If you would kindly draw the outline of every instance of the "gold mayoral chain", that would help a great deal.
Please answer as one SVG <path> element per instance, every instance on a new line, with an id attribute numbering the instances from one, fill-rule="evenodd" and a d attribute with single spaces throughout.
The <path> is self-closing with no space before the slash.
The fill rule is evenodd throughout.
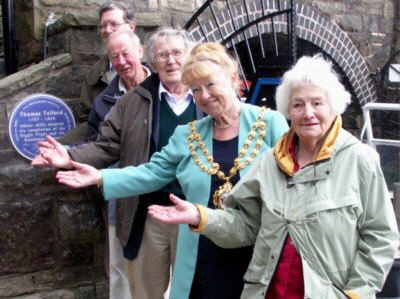
<path id="1" fill-rule="evenodd" d="M 264 142 L 262 141 L 266 134 L 265 130 L 266 128 L 266 124 L 263 120 L 263 115 L 266 110 L 266 107 L 261 107 L 261 110 L 257 120 L 253 123 L 252 128 L 248 135 L 247 139 L 244 143 L 243 147 L 239 152 L 239 156 L 234 159 L 234 164 L 229 172 L 229 176 L 227 176 L 219 169 L 220 167 L 218 163 L 213 161 L 213 157 L 209 155 L 209 151 L 205 147 L 200 135 L 196 130 L 194 125 L 197 121 L 193 121 L 189 123 L 191 133 L 188 137 L 189 142 L 188 147 L 191 152 L 191 155 L 196 165 L 199 166 L 200 170 L 209 174 L 210 176 L 217 175 L 219 179 L 224 180 L 226 182 L 217 189 L 213 196 L 213 203 L 216 208 L 220 209 L 224 209 L 224 202 L 227 195 L 231 190 L 233 186 L 230 180 L 238 171 L 243 169 L 252 163 L 254 158 L 258 155 L 259 150 Z M 207 161 L 212 166 L 209 169 L 206 165 L 202 164 L 195 151 L 195 146 L 192 141 L 196 141 L 198 146 L 201 150 Z M 242 160 L 246 154 L 252 143 L 252 141 L 256 136 L 256 129 L 261 128 L 258 132 L 258 139 L 255 144 L 254 148 L 251 152 L 250 157 L 245 158 L 244 163 Z"/>

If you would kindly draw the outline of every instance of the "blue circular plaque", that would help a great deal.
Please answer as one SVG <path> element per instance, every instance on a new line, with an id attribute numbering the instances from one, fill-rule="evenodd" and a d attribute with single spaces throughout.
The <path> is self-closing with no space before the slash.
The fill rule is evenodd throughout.
<path id="1" fill-rule="evenodd" d="M 50 135 L 54 138 L 60 138 L 75 126 L 75 121 L 72 113 L 68 106 L 60 99 L 52 95 L 36 93 L 25 98 L 16 104 L 9 119 L 9 136 L 14 147 L 21 155 L 28 159 L 32 160 L 35 156 L 39 154 L 37 142 L 45 140 L 46 135 Z"/>

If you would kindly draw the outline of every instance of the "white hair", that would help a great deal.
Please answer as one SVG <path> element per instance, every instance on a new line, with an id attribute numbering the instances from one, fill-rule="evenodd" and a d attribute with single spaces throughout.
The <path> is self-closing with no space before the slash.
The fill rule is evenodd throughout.
<path id="1" fill-rule="evenodd" d="M 155 64 L 155 60 L 154 45 L 156 41 L 160 36 L 164 36 L 165 40 L 170 36 L 179 36 L 184 40 L 186 51 L 186 53 L 190 53 L 192 49 L 195 45 L 196 44 L 194 40 L 190 37 L 187 31 L 183 29 L 178 29 L 167 27 L 166 28 L 162 28 L 151 36 L 147 44 L 147 57 L 149 61 L 149 62 L 153 67 Z"/>
<path id="2" fill-rule="evenodd" d="M 345 110 L 347 106 L 351 101 L 351 97 L 350 93 L 346 91 L 344 86 L 340 82 L 339 77 L 332 67 L 332 63 L 324 59 L 320 53 L 312 57 L 308 56 L 301 57 L 293 67 L 283 75 L 283 79 L 281 84 L 277 88 L 275 97 L 278 111 L 282 113 L 286 118 L 290 119 L 290 113 L 289 109 L 290 105 L 291 90 L 299 85 L 310 84 L 317 86 L 326 91 L 328 103 L 335 114 L 338 115 L 342 114 Z"/>
<path id="3" fill-rule="evenodd" d="M 111 33 L 106 40 L 107 47 L 111 40 L 121 35 L 125 35 L 132 41 L 135 46 L 141 46 L 141 42 L 139 37 L 133 32 L 131 30 L 127 30 L 123 29 L 124 30 L 118 30 Z"/>

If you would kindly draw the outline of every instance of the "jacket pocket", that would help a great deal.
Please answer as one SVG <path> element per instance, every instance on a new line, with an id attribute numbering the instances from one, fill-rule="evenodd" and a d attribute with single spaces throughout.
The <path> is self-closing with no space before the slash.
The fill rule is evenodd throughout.
<path id="1" fill-rule="evenodd" d="M 245 281 L 244 284 L 243 293 L 242 291 L 241 299 L 246 299 L 250 298 L 259 299 L 264 299 L 267 290 L 267 286 L 263 284 L 256 282 L 251 282 Z"/>

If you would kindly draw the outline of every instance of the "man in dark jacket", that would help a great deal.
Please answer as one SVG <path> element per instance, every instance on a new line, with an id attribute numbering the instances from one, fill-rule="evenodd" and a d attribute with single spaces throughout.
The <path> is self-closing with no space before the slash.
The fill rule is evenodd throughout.
<path id="1" fill-rule="evenodd" d="M 88 70 L 83 78 L 80 94 L 80 105 L 77 126 L 61 138 L 57 140 L 63 144 L 69 144 L 73 142 L 85 142 L 89 136 L 90 132 L 87 123 L 89 115 L 93 102 L 98 96 L 108 85 L 116 75 L 118 73 L 113 69 L 107 54 L 106 54 Z M 115 2 L 111 1 L 104 4 L 100 7 L 98 12 L 99 16 L 99 31 L 104 42 L 105 42 L 109 35 L 114 32 L 120 30 L 129 30 L 134 31 L 136 26 L 132 10 L 123 2 Z"/>
<path id="2" fill-rule="evenodd" d="M 132 31 L 118 30 L 110 35 L 107 40 L 107 45 L 108 55 L 113 67 L 117 74 L 104 91 L 95 100 L 92 107 L 87 124 L 90 130 L 90 135 L 86 142 L 95 141 L 98 136 L 100 127 L 112 108 L 121 96 L 145 80 L 151 73 L 149 69 L 141 64 L 141 59 L 143 55 L 143 48 L 138 37 Z M 109 270 L 109 276 L 110 282 L 109 287 L 110 291 L 109 295 L 110 299 L 117 299 L 121 298 L 126 299 L 130 299 L 130 291 L 129 284 L 126 273 L 122 247 L 116 235 L 115 221 L 115 213 L 116 201 L 107 201 L 107 212 L 105 209 L 104 200 L 98 189 L 88 189 L 90 199 L 99 201 L 104 214 L 107 231 L 105 259 L 106 269 Z"/>
<path id="3" fill-rule="evenodd" d="M 38 144 L 46 151 L 32 161 L 32 165 L 38 166 L 51 165 L 56 167 L 71 168 L 71 160 L 87 163 L 97 168 L 104 168 L 118 161 L 121 167 L 130 165 L 135 166 L 147 162 L 153 153 L 160 150 L 167 142 L 176 126 L 202 117 L 203 113 L 195 104 L 189 88 L 181 83 L 181 65 L 193 46 L 184 30 L 163 29 L 152 36 L 149 41 L 148 58 L 155 73 L 138 86 L 121 97 L 114 106 L 101 128 L 99 137 L 96 141 L 86 145 L 76 147 L 67 151 L 51 137 L 47 137 L 48 142 Z M 136 299 L 163 299 L 170 279 L 170 268 L 174 261 L 178 226 L 162 224 L 147 216 L 147 206 L 154 203 L 169 204 L 168 194 L 171 192 L 182 195 L 179 185 L 175 182 L 154 193 L 141 197 L 117 199 L 116 218 L 117 235 L 123 245 L 132 297 Z"/>
<path id="4" fill-rule="evenodd" d="M 107 45 L 108 55 L 113 67 L 117 74 L 106 89 L 97 97 L 92 106 L 87 123 L 90 131 L 90 135 L 86 141 L 96 141 L 100 127 L 106 116 L 119 98 L 121 96 L 144 81 L 151 73 L 147 67 L 141 64 L 141 60 L 143 56 L 143 48 L 137 35 L 130 31 L 120 30 L 111 34 L 107 40 Z"/>
<path id="5" fill-rule="evenodd" d="M 108 55 L 113 67 L 117 74 L 106 89 L 97 97 L 92 106 L 87 124 L 90 130 L 90 136 L 87 141 L 95 141 L 98 137 L 100 128 L 112 108 L 121 96 L 145 80 L 151 73 L 149 69 L 141 64 L 141 59 L 143 55 L 143 48 L 138 37 L 133 32 L 129 31 L 119 30 L 111 34 L 107 40 L 107 45 Z M 107 244 L 109 247 L 109 267 L 110 289 L 110 299 L 131 298 L 129 284 L 126 274 L 122 246 L 116 235 L 116 225 L 115 213 L 116 201 L 107 201 L 107 217 L 106 224 L 108 235 Z M 92 190 L 91 195 L 97 195 Z M 98 197 L 103 198 L 100 194 Z"/>

